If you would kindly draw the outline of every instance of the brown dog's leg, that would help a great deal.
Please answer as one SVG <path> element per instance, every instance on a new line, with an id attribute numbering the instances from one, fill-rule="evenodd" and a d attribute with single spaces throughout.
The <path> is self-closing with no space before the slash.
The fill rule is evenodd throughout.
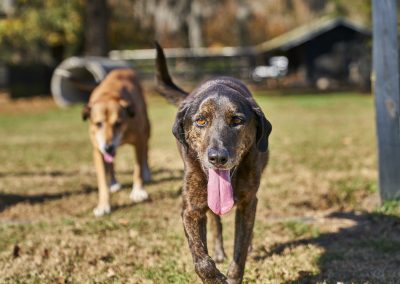
<path id="1" fill-rule="evenodd" d="M 142 152 L 140 164 L 142 169 L 141 171 L 141 175 L 144 182 L 150 182 L 151 180 L 151 174 L 148 163 L 148 139 L 144 141 L 143 142 Z"/>
<path id="2" fill-rule="evenodd" d="M 227 283 L 226 278 L 216 267 L 215 263 L 208 254 L 207 245 L 206 227 L 207 219 L 206 215 L 207 207 L 207 198 L 206 183 L 198 177 L 197 172 L 192 174 L 188 174 L 185 179 L 186 183 L 183 195 L 184 201 L 182 215 L 184 229 L 192 256 L 195 267 L 195 270 L 204 283 Z M 204 196 L 200 194 L 205 193 Z"/>
<path id="3" fill-rule="evenodd" d="M 210 223 L 210 230 L 212 235 L 212 239 L 214 246 L 214 256 L 215 262 L 219 263 L 223 262 L 226 256 L 223 246 L 222 225 L 220 216 L 219 216 L 215 214 L 211 211 L 209 209 L 209 214 L 208 215 Z"/>
<path id="4" fill-rule="evenodd" d="M 234 251 L 234 255 L 233 260 L 229 267 L 227 275 L 228 277 L 228 283 L 232 284 L 241 283 L 243 277 L 246 259 L 249 247 L 251 243 L 252 235 L 257 204 L 257 199 L 255 196 L 253 199 L 238 206 L 236 214 L 235 223 L 235 232 Z"/>
<path id="5" fill-rule="evenodd" d="M 110 192 L 116 192 L 120 190 L 121 189 L 121 185 L 118 182 L 116 178 L 115 173 L 114 164 L 112 163 L 108 164 L 106 164 L 106 169 L 108 177 L 108 183 L 110 190 Z"/>
<path id="6" fill-rule="evenodd" d="M 106 170 L 102 155 L 97 149 L 94 149 L 93 153 L 95 166 L 97 175 L 99 195 L 99 199 L 97 207 L 95 208 L 93 212 L 94 212 L 95 216 L 102 216 L 111 212 L 110 203 L 110 197 L 109 190 L 107 185 Z"/>
<path id="7" fill-rule="evenodd" d="M 144 158 L 143 144 L 138 142 L 135 146 L 136 160 L 134 166 L 133 186 L 132 191 L 130 195 L 131 200 L 135 202 L 141 202 L 148 199 L 148 194 L 143 187 L 143 168 L 142 164 L 145 157 Z"/>

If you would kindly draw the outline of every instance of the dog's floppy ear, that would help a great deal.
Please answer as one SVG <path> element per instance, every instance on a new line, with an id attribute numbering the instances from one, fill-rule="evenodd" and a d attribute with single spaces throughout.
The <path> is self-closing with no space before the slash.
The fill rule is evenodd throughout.
<path id="1" fill-rule="evenodd" d="M 176 86 L 169 74 L 165 56 L 162 47 L 155 40 L 155 45 L 157 54 L 156 59 L 156 91 L 166 98 L 168 102 L 169 102 L 175 105 L 179 105 L 183 99 L 185 99 L 188 94 L 187 92 L 183 91 L 180 87 Z"/>
<path id="2" fill-rule="evenodd" d="M 126 112 L 128 116 L 133 117 L 135 114 L 134 108 L 132 104 L 126 100 L 125 99 L 121 99 L 119 102 L 124 111 Z"/>
<path id="3" fill-rule="evenodd" d="M 82 114 L 81 112 L 82 117 L 82 121 L 83 119 L 84 121 L 88 119 L 90 116 L 91 109 L 89 105 L 87 103 L 87 106 L 86 104 L 82 110 Z"/>
<path id="4" fill-rule="evenodd" d="M 272 130 L 272 126 L 270 122 L 265 118 L 265 116 L 260 107 L 255 104 L 253 104 L 253 111 L 256 115 L 257 125 L 256 137 L 256 141 L 257 147 L 260 152 L 266 152 L 268 149 L 268 139 L 270 134 Z"/>
<path id="5" fill-rule="evenodd" d="M 186 116 L 187 110 L 188 112 L 188 107 L 184 105 L 183 107 L 182 105 L 178 112 L 173 126 L 172 131 L 173 134 L 176 138 L 185 148 L 186 149 L 188 148 L 188 144 L 186 141 L 185 135 L 184 124 Z"/>

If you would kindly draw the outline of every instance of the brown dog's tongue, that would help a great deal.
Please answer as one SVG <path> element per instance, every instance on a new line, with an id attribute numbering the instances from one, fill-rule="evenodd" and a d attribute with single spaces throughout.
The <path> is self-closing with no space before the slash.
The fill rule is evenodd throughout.
<path id="1" fill-rule="evenodd" d="M 104 153 L 103 156 L 106 163 L 113 163 L 114 161 L 114 156 L 107 153 Z"/>
<path id="2" fill-rule="evenodd" d="M 218 215 L 222 215 L 230 211 L 234 205 L 233 195 L 233 191 L 230 178 L 230 170 L 219 170 L 209 169 L 209 174 L 207 190 L 208 196 L 208 206 L 214 213 Z"/>

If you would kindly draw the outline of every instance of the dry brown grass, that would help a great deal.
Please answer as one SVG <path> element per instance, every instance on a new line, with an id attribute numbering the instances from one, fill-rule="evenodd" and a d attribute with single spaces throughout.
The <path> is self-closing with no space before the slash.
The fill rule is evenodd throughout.
<path id="1" fill-rule="evenodd" d="M 180 221 L 182 165 L 170 130 L 176 110 L 157 97 L 149 97 L 149 104 L 152 127 L 152 136 L 150 158 L 154 181 L 147 185 L 152 201 L 132 206 L 128 198 L 131 178 L 133 152 L 128 148 L 122 148 L 117 159 L 118 176 L 125 189 L 113 195 L 113 212 L 110 216 L 98 219 L 93 217 L 91 211 L 97 199 L 95 178 L 86 126 L 80 119 L 80 107 L 61 110 L 45 99 L 42 103 L 18 101 L 17 112 L 13 103 L 7 102 L 0 110 L 0 160 L 0 283 L 198 283 Z M 271 162 L 263 177 L 259 193 L 259 203 L 252 250 L 245 275 L 245 283 L 335 283 L 339 281 L 347 283 L 396 283 L 400 277 L 400 224 L 398 211 L 389 210 L 390 216 L 374 212 L 378 204 L 376 180 L 376 154 L 373 103 L 371 97 L 348 94 L 273 97 L 257 96 L 258 100 L 274 126 L 271 142 Z M 233 238 L 233 213 L 223 219 L 226 248 L 231 256 Z M 229 261 L 219 266 L 225 271 Z"/>

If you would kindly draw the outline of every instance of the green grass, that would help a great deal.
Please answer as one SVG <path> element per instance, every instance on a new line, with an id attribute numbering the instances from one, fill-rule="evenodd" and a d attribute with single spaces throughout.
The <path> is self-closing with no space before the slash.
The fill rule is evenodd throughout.
<path id="1" fill-rule="evenodd" d="M 377 213 L 379 213 L 398 216 L 400 215 L 400 199 L 392 199 L 394 200 L 389 200 L 385 201 L 382 205 L 377 208 Z"/>
<path id="2" fill-rule="evenodd" d="M 320 235 L 318 227 L 298 221 L 289 221 L 285 223 L 283 223 L 284 228 L 288 230 L 294 238 L 304 237 L 308 236 L 317 237 Z"/>
<path id="3" fill-rule="evenodd" d="M 46 101 L 43 108 L 40 102 L 21 101 L 0 107 L 0 181 L 0 279 L 0 283 L 198 283 L 180 220 L 181 200 L 180 194 L 183 168 L 171 131 L 176 109 L 157 96 L 150 96 L 148 101 L 152 130 L 150 161 L 154 181 L 145 186 L 153 199 L 143 204 L 131 204 L 128 197 L 132 181 L 133 151 L 127 146 L 120 148 L 116 162 L 118 177 L 125 188 L 112 196 L 113 214 L 98 220 L 91 215 L 97 199 L 96 177 L 91 158 L 91 149 L 86 124 L 80 120 L 80 106 L 60 110 Z M 378 207 L 373 97 L 351 94 L 269 96 L 257 91 L 257 100 L 274 126 L 270 141 L 271 158 L 269 166 L 262 179 L 258 196 L 259 202 L 253 240 L 253 249 L 248 259 L 244 283 L 335 283 L 339 281 L 351 283 L 390 283 L 399 273 L 396 264 L 400 259 L 400 252 L 398 248 L 399 220 L 398 202 L 390 202 Z M 234 213 L 223 218 L 225 247 L 230 259 L 219 266 L 224 273 L 232 256 Z M 17 256 L 12 254 L 16 247 L 20 250 Z"/>

